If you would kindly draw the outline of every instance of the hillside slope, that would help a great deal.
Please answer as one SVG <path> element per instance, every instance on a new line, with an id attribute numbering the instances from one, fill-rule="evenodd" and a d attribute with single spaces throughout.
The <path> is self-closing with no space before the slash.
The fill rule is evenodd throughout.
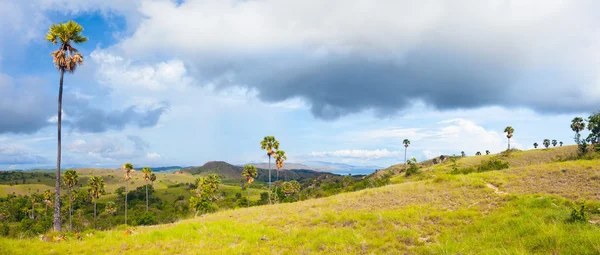
<path id="1" fill-rule="evenodd" d="M 465 175 L 452 175 L 439 172 L 423 177 L 404 179 L 404 183 L 290 204 L 283 204 L 225 211 L 171 224 L 133 229 L 133 235 L 125 235 L 125 229 L 96 233 L 79 240 L 72 239 L 58 244 L 34 240 L 16 240 L 0 239 L 0 254 L 63 253 L 96 253 L 147 254 L 264 254 L 268 253 L 287 254 L 369 254 L 396 253 L 437 254 L 600 254 L 600 226 L 591 223 L 599 221 L 600 184 L 597 180 L 600 176 L 600 160 L 554 162 Z M 580 200 L 586 200 L 590 222 L 569 222 L 570 213 Z"/>

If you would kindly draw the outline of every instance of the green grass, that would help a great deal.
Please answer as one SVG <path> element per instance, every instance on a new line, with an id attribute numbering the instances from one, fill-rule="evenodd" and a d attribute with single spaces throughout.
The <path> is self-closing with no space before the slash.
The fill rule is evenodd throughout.
<path id="1" fill-rule="evenodd" d="M 600 227 L 594 223 L 600 221 L 600 159 L 558 162 L 572 148 L 566 147 L 553 149 L 518 152 L 502 158 L 511 166 L 507 169 L 467 174 L 450 174 L 450 163 L 423 167 L 419 175 L 407 177 L 400 173 L 392 178 L 393 185 L 294 203 L 227 210 L 171 224 L 133 228 L 123 227 L 110 231 L 99 231 L 80 240 L 71 237 L 66 241 L 55 243 L 31 239 L 0 239 L 0 254 L 77 254 L 81 253 L 118 254 L 317 254 L 600 254 Z M 591 222 L 572 223 L 568 221 L 572 210 L 580 202 L 586 203 Z M 474 166 L 494 155 L 460 158 L 457 163 L 462 166 Z M 234 193 L 241 191 L 238 186 L 222 185 L 223 190 Z M 169 197 L 188 191 L 184 189 L 169 189 Z M 167 185 L 166 181 L 156 184 L 158 196 Z M 252 196 L 257 197 L 261 190 L 251 189 Z M 133 235 L 123 235 L 126 229 L 134 230 Z"/>

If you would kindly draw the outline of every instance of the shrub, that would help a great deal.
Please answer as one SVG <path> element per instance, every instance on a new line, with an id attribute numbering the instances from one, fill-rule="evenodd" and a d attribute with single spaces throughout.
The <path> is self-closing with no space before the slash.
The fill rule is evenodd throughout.
<path id="1" fill-rule="evenodd" d="M 453 168 L 453 170 L 449 173 L 454 174 L 469 174 L 477 171 L 476 170 L 476 169 L 472 167 L 469 167 L 465 168 Z"/>
<path id="2" fill-rule="evenodd" d="M 154 214 L 149 212 L 146 212 L 134 220 L 133 224 L 136 225 L 153 225 L 158 223 Z"/>
<path id="3" fill-rule="evenodd" d="M 577 208 L 573 208 L 570 217 L 568 221 L 571 222 L 587 222 L 588 220 L 588 218 L 585 211 L 585 204 L 582 204 L 580 209 L 578 211 Z"/>
<path id="4" fill-rule="evenodd" d="M 416 163 L 411 163 L 406 171 L 405 176 L 408 177 L 412 175 L 415 175 L 419 173 L 419 168 Z"/>
<path id="5" fill-rule="evenodd" d="M 500 170 L 508 168 L 509 166 L 508 162 L 503 161 L 497 158 L 491 158 L 491 159 L 484 161 L 478 165 L 477 170 L 478 172 L 482 172 L 494 170 Z"/>

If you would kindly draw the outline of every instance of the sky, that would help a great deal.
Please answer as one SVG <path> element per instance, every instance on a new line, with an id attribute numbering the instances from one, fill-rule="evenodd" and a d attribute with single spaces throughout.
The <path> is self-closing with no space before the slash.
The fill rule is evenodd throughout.
<path id="1" fill-rule="evenodd" d="M 269 160 L 258 144 L 264 136 L 273 135 L 278 139 L 290 162 L 298 163 L 320 161 L 387 167 L 404 161 L 403 139 L 412 141 L 406 153 L 420 161 L 441 155 L 504 150 L 508 146 L 503 127 L 512 126 L 515 130 L 510 146 L 520 149 L 530 149 L 547 138 L 574 144 L 569 122 L 576 116 L 586 117 L 600 109 L 600 1 L 518 0 L 409 1 L 405 0 L 285 0 L 97 0 L 79 1 L 55 0 L 0 0 L 0 169 L 23 169 L 54 166 L 56 162 L 56 128 L 59 75 L 49 54 L 57 47 L 45 41 L 45 34 L 51 24 L 74 20 L 83 26 L 88 42 L 76 46 L 84 56 L 84 64 L 73 74 L 66 74 L 63 107 L 63 166 L 115 167 L 129 161 L 138 166 L 193 166 L 217 159 L 237 164 Z"/>

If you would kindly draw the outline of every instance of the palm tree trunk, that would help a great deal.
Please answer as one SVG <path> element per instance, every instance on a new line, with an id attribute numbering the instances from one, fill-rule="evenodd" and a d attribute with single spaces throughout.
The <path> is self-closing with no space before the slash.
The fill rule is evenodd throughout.
<path id="1" fill-rule="evenodd" d="M 404 169 L 406 173 L 406 169 L 407 165 L 406 167 L 407 161 L 407 148 L 405 145 L 405 158 L 404 162 L 405 168 Z"/>
<path id="2" fill-rule="evenodd" d="M 125 225 L 127 225 L 127 203 L 128 187 L 128 181 L 126 181 L 126 187 L 125 202 Z"/>
<path id="3" fill-rule="evenodd" d="M 60 232 L 62 230 L 61 226 L 60 205 L 60 188 L 61 156 L 61 135 L 62 113 L 62 99 L 63 89 L 64 67 L 60 71 L 60 81 L 59 85 L 58 106 L 57 121 L 58 125 L 57 132 L 57 164 L 56 175 L 55 192 L 54 219 L 54 231 Z"/>
<path id="4" fill-rule="evenodd" d="M 148 183 L 146 180 L 146 212 L 148 212 Z"/>
<path id="5" fill-rule="evenodd" d="M 72 195 L 72 191 L 69 187 L 69 195 L 68 193 L 69 199 L 69 230 L 72 231 L 72 202 L 73 204 Z"/>
<path id="6" fill-rule="evenodd" d="M 96 209 L 97 199 L 94 199 L 94 226 L 95 228 L 96 218 Z"/>
<path id="7" fill-rule="evenodd" d="M 250 196 L 250 192 L 249 187 L 250 189 L 249 185 L 249 183 L 246 187 L 248 194 L 247 200 L 248 206 L 249 208 Z"/>
<path id="8" fill-rule="evenodd" d="M 271 199 L 271 157 L 269 154 L 269 193 L 268 191 L 269 197 L 269 204 L 272 204 Z"/>
<path id="9" fill-rule="evenodd" d="M 510 138 L 508 138 L 508 151 L 510 151 Z"/>

